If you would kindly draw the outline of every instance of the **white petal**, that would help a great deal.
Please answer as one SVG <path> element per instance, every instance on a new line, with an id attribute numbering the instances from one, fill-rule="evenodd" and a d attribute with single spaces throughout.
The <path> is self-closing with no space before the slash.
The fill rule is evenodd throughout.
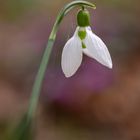
<path id="1" fill-rule="evenodd" d="M 93 34 L 91 30 L 89 29 L 91 28 L 87 28 L 86 30 L 87 34 L 86 38 L 82 41 L 85 43 L 86 47 L 86 49 L 83 49 L 83 52 L 88 56 L 95 59 L 102 64 L 110 68 L 112 68 L 112 62 L 110 54 L 105 44 L 104 43 L 97 35 Z"/>
<path id="2" fill-rule="evenodd" d="M 64 46 L 62 54 L 62 58 L 61 63 L 62 69 L 66 77 L 69 77 L 73 75 L 77 70 L 81 64 L 82 60 L 82 51 L 81 42 L 79 38 L 74 35 L 71 39 L 69 39 L 65 46 Z"/>

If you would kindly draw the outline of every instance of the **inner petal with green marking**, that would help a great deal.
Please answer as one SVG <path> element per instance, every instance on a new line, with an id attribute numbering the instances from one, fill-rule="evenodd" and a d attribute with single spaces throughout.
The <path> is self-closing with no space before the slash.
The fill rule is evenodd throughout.
<path id="1" fill-rule="evenodd" d="M 82 42 L 82 48 L 85 49 L 86 47 L 87 46 L 83 43 L 85 42 Z"/>
<path id="2" fill-rule="evenodd" d="M 87 34 L 85 29 L 81 29 L 78 31 L 78 35 L 81 40 L 85 39 L 86 35 Z"/>

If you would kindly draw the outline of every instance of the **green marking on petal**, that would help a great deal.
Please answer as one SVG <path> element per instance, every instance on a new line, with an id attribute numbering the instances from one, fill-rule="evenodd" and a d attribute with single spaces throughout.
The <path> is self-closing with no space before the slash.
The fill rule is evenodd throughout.
<path id="1" fill-rule="evenodd" d="M 82 48 L 85 49 L 86 47 L 86 46 L 82 41 Z"/>
<path id="2" fill-rule="evenodd" d="M 86 35 L 86 30 L 82 30 L 84 31 L 81 30 L 79 31 L 78 32 L 78 36 L 79 36 L 81 40 L 85 39 Z"/>

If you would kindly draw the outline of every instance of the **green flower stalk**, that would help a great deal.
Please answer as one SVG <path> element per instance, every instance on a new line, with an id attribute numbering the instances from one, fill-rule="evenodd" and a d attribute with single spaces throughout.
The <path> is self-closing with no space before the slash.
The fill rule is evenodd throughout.
<path id="1" fill-rule="evenodd" d="M 81 0 L 78 0 L 74 1 L 68 4 L 61 10 L 56 19 L 56 21 L 54 25 L 51 33 L 49 37 L 48 41 L 43 57 L 37 74 L 33 87 L 32 94 L 30 102 L 29 109 L 27 114 L 27 118 L 30 120 L 34 117 L 38 101 L 41 89 L 41 86 L 44 79 L 46 69 L 47 69 L 48 64 L 51 53 L 55 39 L 56 39 L 56 35 L 60 24 L 64 17 L 65 16 L 74 8 L 78 6 L 83 8 L 84 7 L 89 7 L 94 9 L 96 8 L 95 5 L 89 2 Z"/>
<path id="2" fill-rule="evenodd" d="M 37 75 L 36 76 L 32 91 L 28 110 L 24 117 L 24 118 L 20 123 L 19 125 L 10 139 L 11 140 L 27 140 L 29 135 L 32 123 L 32 122 L 34 118 L 38 103 L 42 85 L 45 76 L 45 72 L 47 68 L 50 56 L 52 51 L 53 45 L 55 41 L 57 32 L 59 28 L 59 26 L 63 19 L 73 8 L 78 7 L 79 7 L 84 10 L 85 7 L 93 8 L 94 9 L 96 8 L 95 5 L 89 2 L 81 0 L 76 0 L 66 5 L 60 12 L 57 17 L 54 25 L 48 40 L 48 42 L 42 58 Z M 77 17 L 79 22 L 78 24 L 82 26 L 87 25 L 89 24 L 89 20 L 86 14 L 89 11 L 84 11 L 82 14 L 82 11 L 80 16 L 80 12 L 78 17 Z M 85 14 L 84 18 L 84 22 L 83 19 L 81 21 L 81 15 L 82 15 Z M 83 32 L 81 30 L 81 34 L 79 30 L 79 36 L 83 37 L 82 36 Z M 18 134 L 16 133 L 21 132 Z M 84 48 L 84 43 L 83 46 Z M 15 138 L 13 137 L 16 136 Z"/>
<path id="3" fill-rule="evenodd" d="M 62 70 L 64 74 L 66 77 L 70 77 L 74 75 L 80 66 L 82 62 L 83 54 L 84 54 L 96 60 L 103 65 L 109 68 L 112 68 L 112 62 L 110 54 L 104 42 L 96 35 L 92 32 L 90 25 L 90 15 L 86 7 L 89 7 L 95 9 L 95 5 L 89 2 L 80 0 L 76 0 L 66 5 L 60 12 L 57 17 L 51 33 L 49 37 L 47 45 L 43 55 L 37 75 L 34 82 L 28 110 L 23 119 L 15 131 L 11 140 L 26 140 L 31 139 L 31 130 L 33 125 L 32 122 L 33 122 L 38 103 L 42 85 L 45 75 L 49 60 L 56 37 L 57 32 L 59 28 L 59 26 L 65 16 L 74 8 L 78 6 L 80 7 L 80 9 L 77 14 L 77 27 L 75 32 L 73 36 L 68 40 L 63 49 L 62 53 L 61 62 Z"/>
<path id="4" fill-rule="evenodd" d="M 65 16 L 74 8 L 78 6 L 81 7 L 83 6 L 88 7 L 95 9 L 96 8 L 95 5 L 89 2 L 80 0 L 76 0 L 78 1 L 74 1 L 66 5 L 60 12 L 57 17 L 56 21 L 54 25 L 51 33 L 49 37 L 48 43 L 44 52 L 44 54 L 38 71 L 33 87 L 32 94 L 29 107 L 28 114 L 27 113 L 28 119 L 32 119 L 34 117 L 36 108 L 37 107 L 38 99 L 40 94 L 41 88 L 44 78 L 45 74 L 48 64 L 51 53 L 55 39 L 56 39 L 56 35 L 60 24 L 64 17 Z"/>

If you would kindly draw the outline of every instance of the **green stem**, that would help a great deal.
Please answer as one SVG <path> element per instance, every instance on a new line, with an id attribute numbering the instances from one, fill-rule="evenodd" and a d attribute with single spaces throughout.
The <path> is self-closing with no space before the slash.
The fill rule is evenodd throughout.
<path id="1" fill-rule="evenodd" d="M 41 89 L 41 86 L 43 82 L 45 76 L 45 72 L 47 68 L 48 64 L 52 49 L 56 36 L 56 34 L 58 30 L 58 28 L 64 16 L 72 9 L 76 6 L 85 6 L 90 7 L 95 9 L 95 5 L 91 3 L 86 1 L 77 0 L 72 2 L 67 5 L 62 9 L 57 17 L 56 21 L 54 25 L 51 33 L 49 37 L 48 43 L 43 56 L 38 72 L 34 83 L 31 96 L 30 100 L 29 109 L 27 113 L 27 118 L 30 123 L 30 120 L 34 117 L 38 102 Z"/>

